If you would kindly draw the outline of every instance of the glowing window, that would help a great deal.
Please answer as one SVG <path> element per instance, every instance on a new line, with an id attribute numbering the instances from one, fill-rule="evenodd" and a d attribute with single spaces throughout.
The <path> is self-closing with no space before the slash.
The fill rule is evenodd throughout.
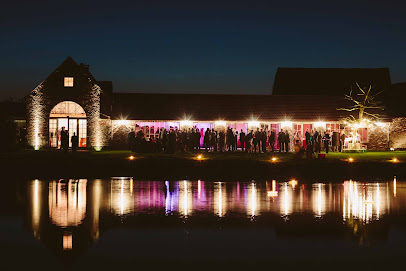
<path id="1" fill-rule="evenodd" d="M 74 102 L 70 101 L 65 101 L 58 104 L 51 110 L 50 115 L 51 118 L 65 118 L 69 116 L 71 118 L 86 118 L 86 114 L 83 108 L 78 104 Z"/>
<path id="2" fill-rule="evenodd" d="M 73 87 L 73 82 L 74 78 L 72 77 L 64 77 L 64 87 Z"/>

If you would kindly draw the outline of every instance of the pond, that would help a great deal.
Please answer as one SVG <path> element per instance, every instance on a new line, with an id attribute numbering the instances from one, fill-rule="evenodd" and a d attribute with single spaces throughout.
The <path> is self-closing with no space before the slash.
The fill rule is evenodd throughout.
<path id="1" fill-rule="evenodd" d="M 329 269 L 369 265 L 386 267 L 400 263 L 406 248 L 406 182 L 397 179 L 373 181 L 346 180 L 341 182 L 302 183 L 298 180 L 287 180 L 216 182 L 199 180 L 155 181 L 138 180 L 131 177 L 114 177 L 107 179 L 71 179 L 10 181 L 3 185 L 0 219 L 1 226 L 0 243 L 4 258 L 2 265 L 15 268 L 38 267 L 45 269 L 60 269 L 82 270 L 91 268 L 108 269 L 123 267 L 158 269 L 175 267 L 179 269 L 248 269 L 254 265 L 289 268 L 312 266 L 316 269 L 318 264 L 329 264 Z"/>

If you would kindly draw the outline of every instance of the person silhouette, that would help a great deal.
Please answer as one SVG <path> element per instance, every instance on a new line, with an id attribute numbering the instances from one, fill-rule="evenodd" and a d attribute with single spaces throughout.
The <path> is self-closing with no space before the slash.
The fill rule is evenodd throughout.
<path id="1" fill-rule="evenodd" d="M 76 152 L 78 147 L 78 137 L 75 133 L 74 131 L 72 138 L 71 136 L 72 150 L 74 152 Z"/>
<path id="2" fill-rule="evenodd" d="M 65 129 L 64 125 L 61 129 L 61 149 L 65 152 L 69 151 L 68 150 L 68 141 L 69 143 L 68 133 Z"/>

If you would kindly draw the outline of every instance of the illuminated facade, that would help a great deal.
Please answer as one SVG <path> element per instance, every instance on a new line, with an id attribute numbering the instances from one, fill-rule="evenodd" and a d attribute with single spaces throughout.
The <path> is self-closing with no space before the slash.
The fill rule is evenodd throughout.
<path id="1" fill-rule="evenodd" d="M 114 148 L 127 148 L 127 136 L 130 131 L 142 130 L 148 140 L 155 138 L 160 129 L 170 130 L 196 128 L 203 134 L 207 129 L 225 130 L 228 126 L 238 132 L 242 130 L 246 133 L 251 130 L 262 129 L 273 130 L 277 133 L 282 130 L 290 133 L 292 145 L 294 135 L 298 134 L 301 141 L 305 141 L 305 132 L 313 130 L 336 132 L 344 132 L 349 135 L 356 129 L 360 144 L 370 150 L 385 150 L 390 147 L 401 148 L 406 146 L 403 135 L 403 130 L 397 127 L 406 121 L 399 119 L 394 120 L 388 117 L 379 123 L 363 123 L 360 127 L 350 127 L 342 121 L 343 112 L 336 109 L 345 106 L 342 97 L 325 95 L 282 95 L 280 83 L 275 95 L 225 95 L 121 93 L 113 93 L 111 81 L 97 81 L 89 71 L 89 66 L 77 63 L 69 57 L 27 96 L 27 118 L 28 142 L 34 149 L 47 148 L 57 148 L 61 147 L 60 134 L 62 127 L 69 131 L 70 138 L 75 133 L 79 139 L 79 147 L 99 150 L 108 145 Z M 278 148 L 277 138 L 274 146 Z M 345 142 L 348 146 L 352 142 Z"/>

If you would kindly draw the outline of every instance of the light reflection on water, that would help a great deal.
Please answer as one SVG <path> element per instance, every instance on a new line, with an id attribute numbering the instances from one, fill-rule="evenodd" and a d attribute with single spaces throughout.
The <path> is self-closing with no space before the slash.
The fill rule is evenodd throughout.
<path id="1" fill-rule="evenodd" d="M 273 213 L 282 216 L 288 216 L 293 213 L 311 213 L 316 217 L 321 217 L 328 212 L 342 213 L 343 220 L 355 218 L 367 223 L 373 220 L 377 220 L 392 207 L 399 208 L 398 200 L 404 200 L 405 192 L 401 183 L 401 190 L 397 189 L 396 180 L 382 183 L 362 183 L 350 180 L 339 184 L 328 184 L 322 183 L 297 185 L 289 182 L 218 182 L 190 181 L 184 180 L 175 182 L 141 181 L 135 181 L 131 178 L 122 177 L 109 180 L 94 180 L 89 182 L 85 179 L 73 180 L 58 180 L 47 182 L 37 180 L 31 181 L 29 194 L 33 229 L 37 228 L 40 221 L 40 215 L 43 211 L 43 203 L 47 200 L 49 217 L 53 223 L 61 227 L 78 226 L 86 215 L 86 210 L 106 211 L 118 216 L 134 215 L 139 213 L 152 214 L 161 214 L 161 210 L 167 215 L 178 215 L 186 218 L 192 215 L 197 211 L 211 213 L 219 217 L 225 217 L 229 211 L 240 213 L 244 213 L 249 217 L 259 216 L 265 213 Z"/>
<path id="2" fill-rule="evenodd" d="M 99 239 L 103 226 L 118 220 L 123 224 L 133 216 L 140 220 L 150 217 L 158 217 L 162 219 L 169 217 L 184 221 L 193 218 L 215 217 L 220 220 L 230 217 L 252 221 L 271 215 L 281 218 L 281 221 L 288 221 L 293 215 L 310 214 L 316 222 L 330 213 L 342 217 L 341 221 L 351 227 L 370 224 L 381 219 L 393 211 L 405 212 L 406 190 L 405 184 L 394 179 L 386 182 L 360 182 L 349 180 L 342 183 L 325 183 L 305 184 L 295 180 L 287 182 L 268 181 L 254 182 L 206 182 L 201 180 L 191 181 L 186 180 L 174 181 L 139 181 L 124 176 L 107 180 L 92 180 L 80 179 L 44 181 L 34 180 L 27 185 L 26 194 L 28 212 L 25 218 L 33 235 L 38 239 L 49 232 L 43 230 L 51 225 L 59 230 L 54 246 L 58 247 L 63 251 L 75 250 L 76 234 L 85 231 L 92 241 Z"/>

